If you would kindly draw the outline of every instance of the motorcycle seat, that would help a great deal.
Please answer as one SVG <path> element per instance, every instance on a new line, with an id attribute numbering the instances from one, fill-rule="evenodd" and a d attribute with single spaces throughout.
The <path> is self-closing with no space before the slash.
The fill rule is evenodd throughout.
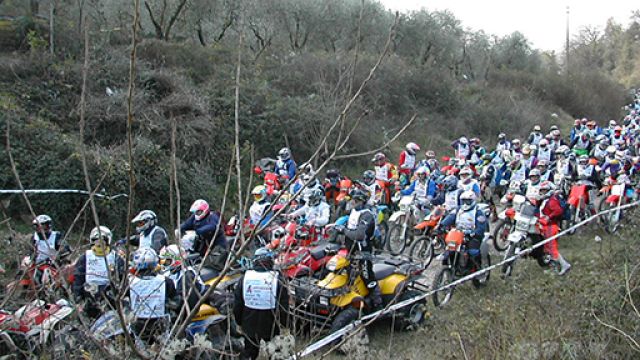
<path id="1" fill-rule="evenodd" d="M 213 269 L 209 268 L 203 267 L 200 272 L 200 276 L 203 282 L 206 282 L 218 276 L 219 272 Z"/>
<path id="2" fill-rule="evenodd" d="M 318 260 L 324 258 L 326 255 L 325 250 L 327 247 L 326 245 L 322 245 L 310 249 L 310 255 L 311 255 L 313 259 Z"/>
<path id="3" fill-rule="evenodd" d="M 376 280 L 381 280 L 391 275 L 396 271 L 396 267 L 391 265 L 377 263 L 379 264 L 373 264 L 373 268 L 374 276 Z"/>

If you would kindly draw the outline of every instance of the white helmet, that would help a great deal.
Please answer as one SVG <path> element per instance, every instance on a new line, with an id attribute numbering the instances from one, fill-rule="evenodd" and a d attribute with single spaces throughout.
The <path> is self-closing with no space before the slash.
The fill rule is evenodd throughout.
<path id="1" fill-rule="evenodd" d="M 406 144 L 406 149 L 409 154 L 414 155 L 415 155 L 417 151 L 420 151 L 420 146 L 413 142 L 410 142 Z"/>
<path id="2" fill-rule="evenodd" d="M 105 226 L 100 226 L 92 229 L 90 233 L 90 242 L 93 243 L 97 242 L 101 239 L 103 240 L 105 245 L 107 245 L 111 244 L 112 238 L 113 236 L 111 230 Z"/>
<path id="3" fill-rule="evenodd" d="M 462 144 L 466 144 L 464 145 L 468 144 L 468 139 L 466 137 L 462 136 L 459 140 L 459 142 Z"/>
<path id="4" fill-rule="evenodd" d="M 154 249 L 150 248 L 140 248 L 134 252 L 133 257 L 133 266 L 136 271 L 149 270 L 153 270 L 158 265 L 159 259 Z"/>
<path id="5" fill-rule="evenodd" d="M 459 173 L 461 181 L 462 180 L 470 179 L 473 173 L 470 167 L 465 167 L 461 169 Z"/>
<path id="6" fill-rule="evenodd" d="M 476 202 L 476 194 L 472 190 L 468 190 L 463 192 L 460 196 L 461 208 L 463 211 L 467 211 L 471 209 L 475 206 Z"/>
<path id="7" fill-rule="evenodd" d="M 157 216 L 153 211 L 149 210 L 143 210 L 132 220 L 132 224 L 136 225 L 136 232 L 141 233 L 152 227 L 156 225 Z"/>
<path id="8" fill-rule="evenodd" d="M 546 139 L 541 139 L 538 145 L 539 145 L 540 148 L 546 148 L 546 147 L 548 144 L 548 140 Z"/>
<path id="9" fill-rule="evenodd" d="M 177 261 L 181 261 L 183 256 L 185 255 L 183 251 L 181 251 L 178 245 L 174 244 L 163 247 L 160 251 L 159 258 L 163 261 L 163 265 L 169 265 L 173 264 Z"/>

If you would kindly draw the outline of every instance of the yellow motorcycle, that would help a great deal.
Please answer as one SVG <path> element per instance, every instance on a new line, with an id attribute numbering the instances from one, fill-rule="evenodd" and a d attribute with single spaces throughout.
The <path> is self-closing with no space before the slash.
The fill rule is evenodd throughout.
<path id="1" fill-rule="evenodd" d="M 301 317 L 310 321 L 313 326 L 323 328 L 329 326 L 332 333 L 356 320 L 364 313 L 369 313 L 375 310 L 369 303 L 369 291 L 361 275 L 360 264 L 363 259 L 362 255 L 351 256 L 351 260 L 342 255 L 334 255 L 325 266 L 328 273 L 322 280 L 310 278 L 292 279 L 290 293 L 295 300 L 294 312 Z M 429 289 L 417 281 L 423 270 L 421 266 L 413 263 L 405 258 L 395 257 L 391 258 L 373 258 L 373 268 L 374 276 L 379 285 L 384 306 L 419 296 Z M 383 317 L 395 317 L 394 324 L 397 329 L 403 329 L 422 323 L 425 318 L 425 300 L 410 305 L 393 314 L 389 314 Z"/>

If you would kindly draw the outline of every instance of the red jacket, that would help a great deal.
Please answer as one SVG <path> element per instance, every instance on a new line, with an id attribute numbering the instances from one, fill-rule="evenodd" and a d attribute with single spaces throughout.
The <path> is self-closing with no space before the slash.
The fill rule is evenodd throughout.
<path id="1" fill-rule="evenodd" d="M 552 195 L 548 200 L 544 202 L 543 207 L 541 210 L 541 214 L 547 216 L 549 219 L 551 224 L 558 224 L 562 221 L 564 210 L 561 206 L 560 200 L 558 199 L 557 195 Z"/>

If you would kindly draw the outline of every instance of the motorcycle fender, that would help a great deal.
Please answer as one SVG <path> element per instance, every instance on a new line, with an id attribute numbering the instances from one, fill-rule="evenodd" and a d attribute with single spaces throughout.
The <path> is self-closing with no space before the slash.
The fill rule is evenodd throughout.
<path id="1" fill-rule="evenodd" d="M 286 275 L 291 275 L 292 279 L 294 277 L 307 276 L 311 274 L 312 272 L 310 267 L 304 265 L 300 265 L 290 270 L 292 271 Z"/>
<path id="2" fill-rule="evenodd" d="M 211 316 L 216 315 L 220 315 L 218 309 L 207 304 L 202 304 L 199 309 L 198 313 L 196 314 L 192 320 L 193 321 L 198 321 L 203 320 Z"/>
<path id="3" fill-rule="evenodd" d="M 398 222 L 398 220 L 401 216 L 405 216 L 407 214 L 403 211 L 395 211 L 391 216 L 389 220 L 389 222 L 393 223 Z"/>
<path id="4" fill-rule="evenodd" d="M 360 276 L 350 288 L 351 291 L 343 295 L 338 296 L 331 298 L 330 302 L 331 304 L 341 308 L 351 305 L 354 299 L 361 297 L 366 297 L 369 293 L 367 288 L 362 279 L 361 280 Z M 345 279 L 348 276 L 344 275 Z"/>
<path id="5" fill-rule="evenodd" d="M 517 243 L 521 241 L 522 237 L 522 235 L 516 232 L 515 232 L 508 234 L 508 241 L 510 242 Z"/>
<path id="6" fill-rule="evenodd" d="M 618 202 L 620 197 L 619 195 L 609 195 L 606 200 L 606 203 L 609 204 L 617 205 Z"/>
<path id="7" fill-rule="evenodd" d="M 322 288 L 329 289 L 337 289 L 347 285 L 348 281 L 348 274 L 338 274 L 331 272 L 325 278 L 318 282 L 318 286 Z"/>
<path id="8" fill-rule="evenodd" d="M 399 285 L 401 286 L 406 281 L 408 277 L 403 274 L 393 274 L 379 281 L 380 290 L 382 295 L 394 295 Z"/>
<path id="9" fill-rule="evenodd" d="M 39 339 L 41 344 L 45 343 L 49 337 L 49 333 L 53 330 L 54 326 L 61 320 L 65 318 L 69 315 L 74 311 L 72 307 L 64 306 L 66 307 L 61 307 L 58 311 L 50 315 L 47 319 L 42 322 L 40 326 L 42 330 L 39 335 L 40 335 Z"/>

